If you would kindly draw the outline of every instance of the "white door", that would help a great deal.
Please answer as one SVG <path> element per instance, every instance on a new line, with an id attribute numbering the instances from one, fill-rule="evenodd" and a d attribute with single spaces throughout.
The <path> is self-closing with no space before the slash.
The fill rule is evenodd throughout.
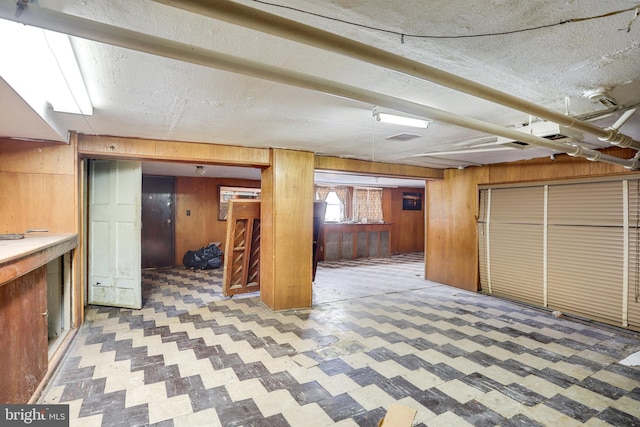
<path id="1" fill-rule="evenodd" d="M 140 162 L 132 161 L 119 161 L 95 160 L 90 164 L 89 199 L 89 271 L 88 304 L 104 305 L 140 309 L 142 304 L 141 277 L 141 201 L 142 171 Z"/>

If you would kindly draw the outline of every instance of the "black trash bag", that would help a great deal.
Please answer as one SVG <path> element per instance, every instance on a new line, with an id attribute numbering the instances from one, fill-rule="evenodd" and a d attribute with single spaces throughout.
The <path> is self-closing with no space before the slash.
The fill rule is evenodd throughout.
<path id="1" fill-rule="evenodd" d="M 219 268 L 222 264 L 222 257 L 223 253 L 216 244 L 211 244 L 207 246 L 194 251 L 187 251 L 183 258 L 183 264 L 185 268 L 192 269 L 202 270 Z"/>
<path id="2" fill-rule="evenodd" d="M 222 263 L 221 257 L 216 257 L 211 259 L 210 258 L 207 262 L 207 265 L 205 269 L 216 269 L 221 267 Z"/>
<path id="3" fill-rule="evenodd" d="M 215 258 L 220 258 L 223 253 L 216 244 L 211 244 L 206 247 L 201 249 L 203 258 L 207 259 L 208 260 Z"/>

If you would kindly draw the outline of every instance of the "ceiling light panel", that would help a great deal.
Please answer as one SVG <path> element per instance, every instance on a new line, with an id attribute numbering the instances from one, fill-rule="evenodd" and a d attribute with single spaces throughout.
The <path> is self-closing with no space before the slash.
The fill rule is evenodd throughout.
<path id="1" fill-rule="evenodd" d="M 381 112 L 374 108 L 373 114 L 377 121 L 384 123 L 392 124 L 396 125 L 414 127 L 426 129 L 429 125 L 430 121 L 425 119 L 417 118 L 410 117 L 387 113 Z"/>
<path id="2" fill-rule="evenodd" d="M 39 112 L 49 104 L 54 111 L 69 113 L 91 115 L 93 111 L 68 35 L 61 34 L 0 19 L 0 37 L 7 42 L 0 44 L 0 53 L 3 59 L 0 63 L 0 75 L 34 110 Z"/>

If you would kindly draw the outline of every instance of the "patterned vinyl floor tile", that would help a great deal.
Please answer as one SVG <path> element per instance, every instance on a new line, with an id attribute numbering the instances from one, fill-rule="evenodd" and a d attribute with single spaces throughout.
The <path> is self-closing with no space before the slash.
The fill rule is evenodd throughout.
<path id="1" fill-rule="evenodd" d="M 640 426 L 640 368 L 617 363 L 640 348 L 640 334 L 554 316 L 541 310 L 423 280 L 423 253 L 379 259 L 320 263 L 313 290 L 313 308 L 273 313 L 262 304 L 257 293 L 227 299 L 221 295 L 222 270 L 192 271 L 181 268 L 143 271 L 143 309 L 137 310 L 92 306 L 86 308 L 86 320 L 38 402 L 70 404 L 71 426 L 304 426 L 376 426 L 393 402 L 416 408 L 415 426 L 556 426 L 561 425 Z"/>

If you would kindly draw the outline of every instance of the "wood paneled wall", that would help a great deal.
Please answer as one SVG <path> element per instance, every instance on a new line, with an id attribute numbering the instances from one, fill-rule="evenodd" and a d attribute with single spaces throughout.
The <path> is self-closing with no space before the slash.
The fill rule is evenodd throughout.
<path id="1" fill-rule="evenodd" d="M 271 167 L 265 169 L 262 174 L 261 246 L 260 270 L 261 284 L 261 300 L 273 310 L 280 310 L 311 307 L 312 301 L 312 249 L 313 227 L 314 177 L 314 153 L 277 149 L 273 149 L 272 154 Z"/>
<path id="2" fill-rule="evenodd" d="M 425 190 L 420 188 L 385 188 L 383 191 L 383 210 L 385 221 L 392 223 L 390 249 L 392 254 L 416 252 L 424 251 L 425 215 Z M 402 198 L 404 192 L 418 193 L 422 194 L 423 202 L 422 210 L 417 211 L 403 210 L 402 205 Z"/>
<path id="3" fill-rule="evenodd" d="M 19 141 L 0 138 L 0 233 L 21 233 L 30 228 L 47 228 L 50 232 L 63 233 L 78 233 L 78 219 L 76 199 L 76 155 L 74 145 Z"/>
<path id="4" fill-rule="evenodd" d="M 78 152 L 88 158 L 110 158 L 136 160 L 155 160 L 172 161 L 201 164 L 213 163 L 228 165 L 250 166 L 265 167 L 269 165 L 269 150 L 262 148 L 252 148 L 209 143 L 195 143 L 176 141 L 142 139 L 107 136 L 78 135 Z"/>
<path id="5" fill-rule="evenodd" d="M 423 179 L 443 179 L 443 170 L 423 167 L 358 160 L 327 156 L 320 156 L 316 155 L 314 158 L 314 168 L 317 170 L 334 171 L 341 171 L 349 173 L 395 177 Z"/>
<path id="6" fill-rule="evenodd" d="M 205 246 L 211 242 L 220 242 L 223 252 L 226 233 L 226 221 L 218 221 L 219 203 L 219 185 L 260 188 L 260 181 L 239 179 L 191 177 L 176 177 L 176 184 L 175 259 L 175 266 L 181 266 L 183 257 L 186 251 L 198 249 Z M 191 212 L 187 217 L 187 210 Z"/>
<path id="7" fill-rule="evenodd" d="M 70 144 L 66 144 L 0 139 L 0 233 L 22 233 L 31 228 L 43 228 L 52 233 L 79 233 L 79 215 L 76 144 L 73 136 Z M 3 373 L 0 377 L 0 402 L 5 403 L 26 403 L 39 386 L 48 369 L 47 319 L 42 314 L 47 311 L 47 297 L 46 268 L 41 267 L 34 272 L 19 278 L 0 288 L 0 300 L 2 304 L 0 311 L 1 337 L 0 364 L 3 368 Z M 72 320 L 76 328 L 83 321 L 84 303 L 80 268 L 74 268 L 74 285 L 72 292 Z M 73 251 L 75 266 L 78 261 L 77 251 Z"/>
<path id="8" fill-rule="evenodd" d="M 79 178 L 76 135 L 72 134 L 69 144 L 24 141 L 0 138 L 0 233 L 21 233 L 29 229 L 38 228 L 48 229 L 52 233 L 80 233 L 80 182 Z M 78 251 L 74 251 L 74 283 L 80 284 L 73 287 L 73 321 L 77 327 L 84 321 L 84 293 L 81 285 L 82 271 Z M 81 236 L 79 245 L 83 245 Z"/>
<path id="9" fill-rule="evenodd" d="M 477 183 L 487 171 L 483 168 L 469 168 L 464 170 L 451 169 L 446 171 L 444 181 L 436 182 L 428 182 L 427 187 L 427 216 L 425 277 L 430 280 L 470 290 L 477 290 L 478 284 L 478 257 L 475 215 L 477 211 Z"/>
<path id="10" fill-rule="evenodd" d="M 476 220 L 478 206 L 478 186 L 485 184 L 498 184 L 524 182 L 533 182 L 613 175 L 636 174 L 618 166 L 599 162 L 593 162 L 564 155 L 557 155 L 554 160 L 548 158 L 479 167 L 472 167 L 462 170 L 453 169 L 445 171 L 445 179 L 441 181 L 428 181 L 427 186 L 426 267 L 426 279 L 469 290 L 477 291 L 479 284 L 477 231 Z M 622 158 L 631 158 L 635 153 L 631 150 L 612 148 L 603 152 Z"/>

